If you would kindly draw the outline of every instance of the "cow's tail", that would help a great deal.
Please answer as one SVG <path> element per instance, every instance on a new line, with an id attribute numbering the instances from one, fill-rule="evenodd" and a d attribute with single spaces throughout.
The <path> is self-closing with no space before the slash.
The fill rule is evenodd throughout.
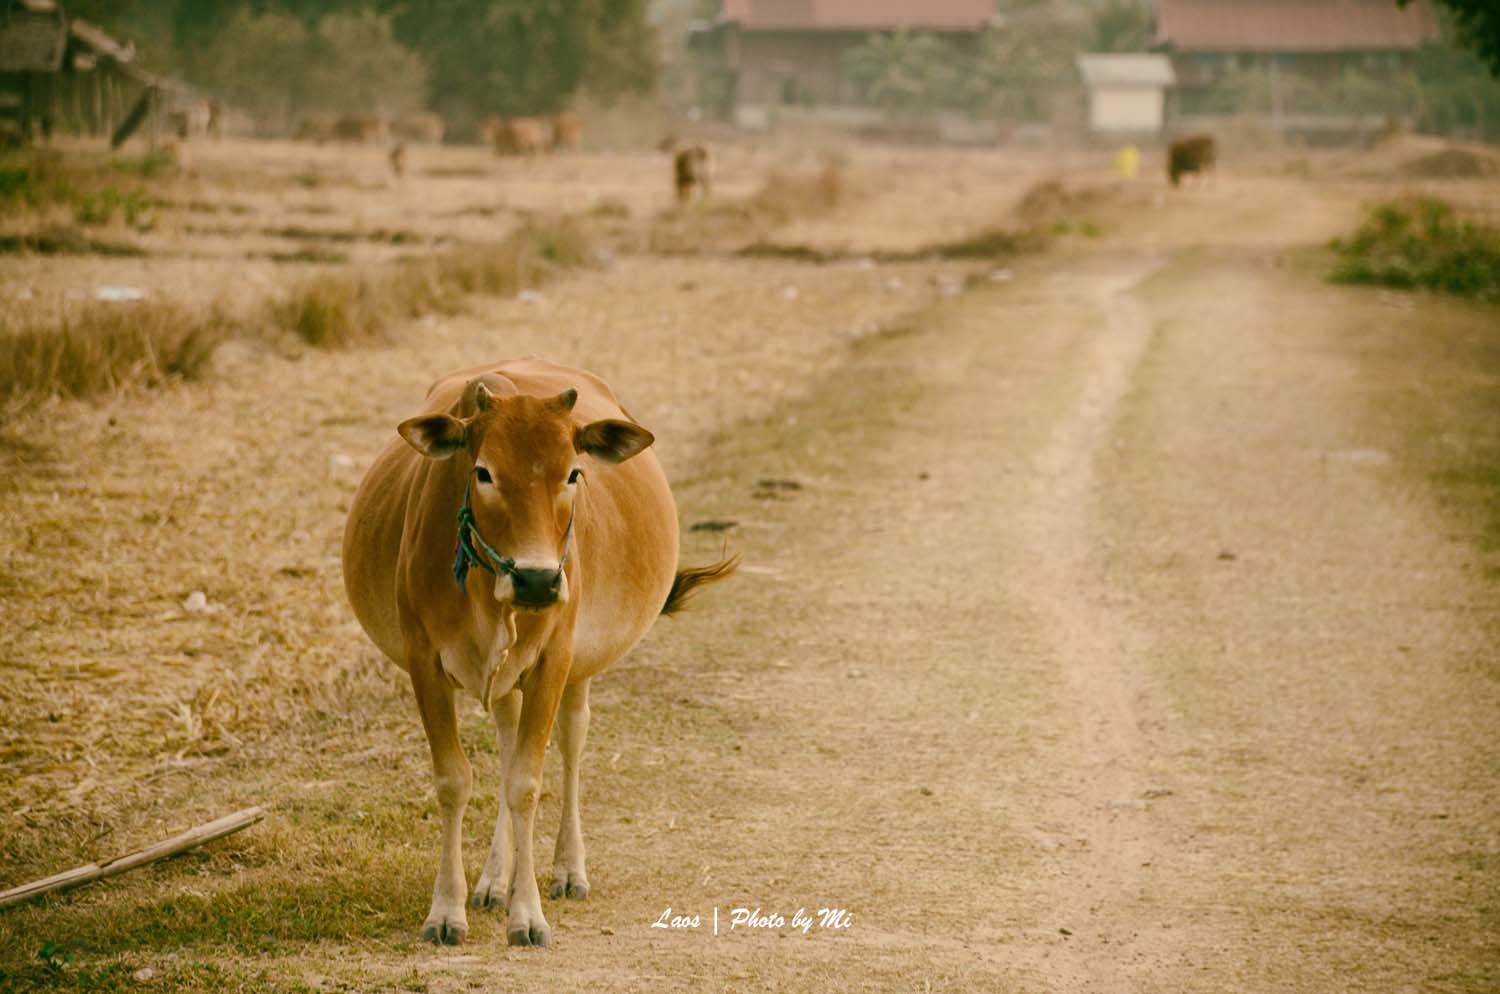
<path id="1" fill-rule="evenodd" d="M 740 556 L 736 554 L 706 566 L 685 568 L 678 570 L 675 576 L 669 593 L 661 610 L 661 615 L 672 615 L 683 609 L 700 587 L 726 579 L 734 574 L 740 563 Z"/>

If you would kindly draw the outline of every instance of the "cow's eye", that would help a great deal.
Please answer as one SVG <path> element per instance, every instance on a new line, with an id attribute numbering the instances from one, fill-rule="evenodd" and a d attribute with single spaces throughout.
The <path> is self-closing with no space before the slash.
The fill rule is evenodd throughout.
<path id="1" fill-rule="evenodd" d="M 476 467 L 476 477 L 481 483 L 488 484 L 492 483 L 493 479 L 489 471 L 483 467 Z"/>
<path id="2" fill-rule="evenodd" d="M 570 485 L 576 484 L 582 476 L 582 472 L 580 468 L 574 468 L 568 476 L 567 483 Z"/>

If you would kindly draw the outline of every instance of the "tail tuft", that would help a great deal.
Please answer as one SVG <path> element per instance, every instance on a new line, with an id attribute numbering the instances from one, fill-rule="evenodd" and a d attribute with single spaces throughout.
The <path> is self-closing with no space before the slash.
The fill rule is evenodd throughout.
<path id="1" fill-rule="evenodd" d="M 681 569 L 676 573 L 672 586 L 660 613 L 664 615 L 672 615 L 683 609 L 699 587 L 726 579 L 734 574 L 740 564 L 740 556 L 736 554 L 711 565 Z"/>

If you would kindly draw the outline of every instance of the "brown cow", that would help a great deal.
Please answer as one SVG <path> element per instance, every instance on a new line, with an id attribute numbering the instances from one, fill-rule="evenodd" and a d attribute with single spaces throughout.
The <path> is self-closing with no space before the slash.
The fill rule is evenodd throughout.
<path id="1" fill-rule="evenodd" d="M 1198 135 L 1172 142 L 1168 150 L 1167 170 L 1170 182 L 1173 187 L 1178 186 L 1182 176 L 1189 172 L 1203 174 L 1214 168 L 1216 161 L 1216 144 L 1214 138 L 1208 135 Z"/>
<path id="2" fill-rule="evenodd" d="M 702 198 L 707 198 L 710 192 L 709 158 L 707 149 L 699 143 L 676 151 L 674 158 L 674 176 L 676 193 L 679 203 L 684 203 L 690 198 L 695 187 Z"/>
<path id="3" fill-rule="evenodd" d="M 577 149 L 581 143 L 582 127 L 582 120 L 574 113 L 568 111 L 553 117 L 551 121 L 551 132 L 552 136 L 551 147 L 554 151 L 562 149 Z"/>
<path id="4" fill-rule="evenodd" d="M 339 119 L 329 112 L 305 112 L 301 117 L 294 135 L 295 140 L 304 141 L 314 141 L 320 143 L 333 140 Z"/>
<path id="5" fill-rule="evenodd" d="M 334 131 L 335 137 L 340 141 L 364 144 L 386 144 L 389 140 L 389 125 L 383 116 L 372 114 L 348 114 L 338 118 Z"/>
<path id="6" fill-rule="evenodd" d="M 733 559 L 698 569 L 677 569 L 678 525 L 672 493 L 650 446 L 654 436 L 626 415 L 605 383 L 589 373 L 529 357 L 456 372 L 432 385 L 422 414 L 398 425 L 399 436 L 378 456 L 354 497 L 343 539 L 345 587 L 360 623 L 378 647 L 409 674 L 431 749 L 441 823 L 441 850 L 432 901 L 421 935 L 430 941 L 457 944 L 467 932 L 461 829 L 472 778 L 458 735 L 455 688 L 481 700 L 496 724 L 503 780 L 493 844 L 471 899 L 475 907 L 508 906 L 507 935 L 511 945 L 546 945 L 551 938 L 534 872 L 533 838 L 546 746 L 556 717 L 563 764 L 563 806 L 549 896 L 583 898 L 589 891 L 579 813 L 579 760 L 589 720 L 589 682 L 628 651 L 659 615 L 673 612 L 695 588 L 731 574 Z"/>
<path id="7" fill-rule="evenodd" d="M 445 123 L 442 117 L 436 113 L 424 111 L 413 111 L 401 115 L 392 124 L 391 130 L 394 137 L 402 141 L 420 144 L 441 144 L 445 131 Z"/>
<path id="8" fill-rule="evenodd" d="M 497 155 L 522 155 L 531 156 L 547 151 L 552 140 L 551 122 L 547 118 L 531 117 L 488 118 L 483 126 L 485 138 Z"/>

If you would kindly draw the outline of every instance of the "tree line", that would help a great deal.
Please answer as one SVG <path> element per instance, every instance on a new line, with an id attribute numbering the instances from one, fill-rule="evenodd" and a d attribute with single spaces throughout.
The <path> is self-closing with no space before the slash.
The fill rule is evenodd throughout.
<path id="1" fill-rule="evenodd" d="M 1054 97 L 1077 89 L 1075 58 L 1078 52 L 1141 52 L 1149 50 L 1153 36 L 1153 13 L 1145 0 L 1097 0 L 1069 16 L 1047 5 L 1020 3 L 1007 6 L 1004 27 L 986 32 L 976 43 L 923 32 L 877 33 L 845 53 L 841 68 L 863 102 L 897 115 L 920 115 L 942 108 L 1044 121 L 1054 113 Z M 1248 64 L 1226 74 L 1217 84 L 1197 92 L 1178 109 L 1187 113 L 1270 113 L 1274 106 L 1288 113 L 1330 113 L 1411 116 L 1423 130 L 1500 138 L 1500 82 L 1490 74 L 1500 68 L 1500 0 L 1482 0 L 1467 17 L 1459 13 L 1470 0 L 1456 0 L 1438 12 L 1443 35 L 1458 44 L 1432 44 L 1417 52 L 1409 67 L 1373 73 L 1350 62 L 1334 80 L 1305 78 L 1290 68 L 1275 74 L 1262 64 Z"/>
<path id="2" fill-rule="evenodd" d="M 420 5 L 400 0 L 67 0 L 66 10 L 136 42 L 147 64 L 179 76 L 250 112 L 266 130 L 285 131 L 297 114 L 310 110 L 395 113 L 424 107 L 441 113 L 457 133 L 471 132 L 484 117 L 555 114 L 584 92 L 607 101 L 621 94 L 650 92 L 657 76 L 656 39 L 646 16 L 648 0 L 448 0 Z"/>

